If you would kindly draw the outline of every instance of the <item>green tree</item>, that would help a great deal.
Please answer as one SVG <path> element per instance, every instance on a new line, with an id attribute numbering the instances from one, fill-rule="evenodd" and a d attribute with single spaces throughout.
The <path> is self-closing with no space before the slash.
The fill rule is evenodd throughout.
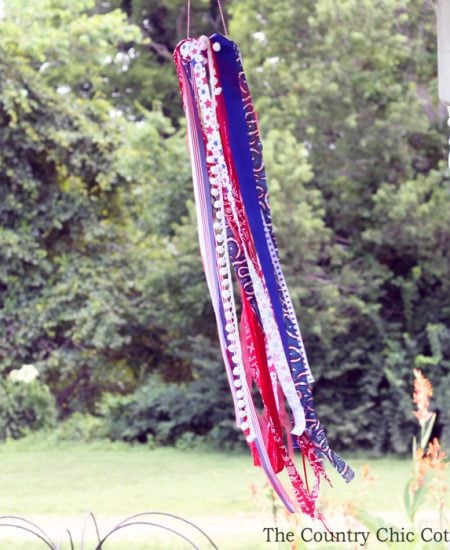
<path id="1" fill-rule="evenodd" d="M 175 68 L 173 64 L 172 53 L 178 42 L 186 37 L 187 23 L 186 2 L 182 0 L 112 0 L 101 4 L 103 10 L 122 8 L 131 22 L 139 26 L 143 37 L 142 41 L 123 41 L 118 58 L 127 60 L 127 71 L 111 71 L 108 75 L 111 92 L 114 96 L 115 102 L 120 104 L 122 109 L 138 117 L 143 115 L 136 107 L 136 103 L 151 111 L 155 104 L 161 105 L 163 112 L 177 125 L 182 115 L 182 111 Z M 222 30 L 222 26 L 216 0 L 199 0 L 191 4 L 191 35 L 210 34 L 216 30 Z"/>
<path id="2" fill-rule="evenodd" d="M 0 191 L 1 197 L 0 216 L 1 266 L 0 279 L 0 362 L 3 372 L 24 363 L 33 363 L 39 366 L 57 397 L 60 407 L 80 407 L 92 404 L 99 389 L 97 385 L 101 376 L 103 386 L 119 387 L 125 377 L 117 375 L 123 367 L 120 351 L 130 342 L 126 316 L 130 293 L 125 252 L 126 242 L 114 220 L 121 216 L 116 194 L 126 181 L 115 166 L 123 141 L 125 119 L 112 116 L 113 105 L 106 100 L 101 88 L 101 73 L 106 59 L 116 51 L 118 42 L 127 37 L 139 38 L 139 29 L 127 24 L 120 10 L 100 17 L 92 11 L 94 2 L 83 0 L 77 2 L 40 0 L 32 5 L 22 1 L 6 4 L 6 17 L 0 21 L 2 40 L 0 47 Z M 90 81 L 90 94 L 83 84 Z"/>
<path id="3" fill-rule="evenodd" d="M 199 378 L 194 365 L 198 349 L 195 335 L 214 334 L 192 216 L 192 205 L 187 205 L 191 187 L 184 132 L 177 132 L 159 110 L 151 112 L 136 104 L 140 122 L 126 118 L 111 93 L 110 75 L 123 69 L 114 62 L 124 43 L 140 43 L 140 29 L 128 23 L 120 10 L 99 14 L 94 2 L 39 1 L 39 18 L 25 2 L 7 6 L 6 17 L 2 22 L 0 110 L 1 115 L 0 206 L 1 271 L 0 300 L 0 367 L 4 373 L 24 363 L 36 363 L 57 398 L 61 411 L 95 410 L 102 392 L 131 392 L 154 370 L 166 380 L 180 381 Z M 216 343 L 208 341 L 212 353 Z"/>
<path id="4" fill-rule="evenodd" d="M 275 222 L 281 243 L 283 259 L 302 324 L 316 380 L 316 400 L 332 441 L 343 447 L 406 451 L 413 427 L 409 397 L 413 365 L 425 363 L 436 390 L 437 404 L 444 410 L 448 398 L 449 366 L 448 323 L 449 319 L 448 254 L 448 172 L 441 159 L 446 157 L 445 119 L 437 101 L 434 15 L 428 3 L 414 0 L 353 1 L 257 2 L 233 2 L 231 33 L 240 46 L 256 103 L 265 144 L 276 135 L 277 149 L 270 147 L 267 162 Z M 291 175 L 302 168 L 300 156 L 306 156 L 310 172 L 306 177 Z"/>

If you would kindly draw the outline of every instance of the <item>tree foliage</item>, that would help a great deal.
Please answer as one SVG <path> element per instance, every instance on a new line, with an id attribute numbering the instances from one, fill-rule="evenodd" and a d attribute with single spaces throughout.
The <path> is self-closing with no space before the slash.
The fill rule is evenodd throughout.
<path id="1" fill-rule="evenodd" d="M 214 423 L 228 427 L 233 410 L 218 352 L 214 323 L 198 251 L 184 126 L 171 51 L 185 34 L 186 10 L 181 0 L 114 0 L 98 3 L 93 0 L 39 0 L 32 4 L 17 0 L 6 3 L 6 17 L 1 21 L 0 68 L 0 368 L 4 373 L 25 363 L 37 364 L 63 411 L 99 412 L 107 401 L 115 437 L 144 439 L 148 434 L 170 443 L 187 430 L 203 435 Z M 450 376 L 449 229 L 449 174 L 445 165 L 447 132 L 444 113 L 437 100 L 434 14 L 429 3 L 417 0 L 343 0 L 338 3 L 331 0 L 227 1 L 232 38 L 239 44 L 259 116 L 274 220 L 284 269 L 297 311 L 316 382 L 316 403 L 334 447 L 406 452 L 414 426 L 410 396 L 413 366 L 423 367 L 434 386 L 442 423 L 449 423 Z M 192 34 L 221 30 L 216 1 L 193 2 Z M 162 413 L 166 422 L 166 436 L 158 427 Z M 198 402 L 197 411 L 187 409 Z"/>
<path id="2" fill-rule="evenodd" d="M 138 29 L 127 25 L 123 14 L 119 11 L 100 17 L 86 11 L 95 6 L 92 2 L 49 2 L 42 0 L 37 20 L 27 3 L 18 2 L 7 6 L 6 19 L 1 22 L 3 40 L 1 45 L 0 78 L 1 157 L 0 164 L 1 197 L 0 216 L 1 223 L 0 344 L 2 369 L 9 369 L 28 362 L 38 364 L 55 393 L 61 408 L 92 406 L 98 392 L 97 385 L 117 387 L 124 383 L 115 371 L 130 369 L 121 352 L 130 342 L 127 319 L 131 292 L 127 275 L 126 235 L 120 232 L 116 219 L 121 219 L 117 193 L 127 182 L 116 165 L 124 139 L 125 120 L 110 115 L 113 106 L 99 89 L 103 60 L 116 50 L 118 40 L 129 35 L 139 37 Z M 71 46 L 80 41 L 88 46 L 75 49 Z M 92 93 L 87 94 L 86 82 L 90 83 Z"/>
<path id="3" fill-rule="evenodd" d="M 317 402 L 331 439 L 344 447 L 357 446 L 382 450 L 406 451 L 412 428 L 409 398 L 413 365 L 427 365 L 427 372 L 437 388 L 437 405 L 444 410 L 448 394 L 449 372 L 448 323 L 449 319 L 448 254 L 448 169 L 440 159 L 446 158 L 443 111 L 438 106 L 436 90 L 434 15 L 428 3 L 413 1 L 356 2 L 349 0 L 337 3 L 326 0 L 299 3 L 288 0 L 277 3 L 247 1 L 233 4 L 233 32 L 244 54 L 264 133 L 278 132 L 279 157 L 267 161 L 269 174 L 284 184 L 273 194 L 274 207 L 284 211 L 292 201 L 289 183 L 293 166 L 299 165 L 295 152 L 305 148 L 311 174 L 306 182 L 297 177 L 296 196 L 300 209 L 307 204 L 319 204 L 313 215 L 314 223 L 298 213 L 279 225 L 287 267 L 306 336 L 306 343 L 316 377 Z M 308 241 L 312 233 L 321 244 L 315 250 Z M 298 233 L 301 218 L 305 227 Z M 305 244 L 312 257 L 305 256 Z"/>

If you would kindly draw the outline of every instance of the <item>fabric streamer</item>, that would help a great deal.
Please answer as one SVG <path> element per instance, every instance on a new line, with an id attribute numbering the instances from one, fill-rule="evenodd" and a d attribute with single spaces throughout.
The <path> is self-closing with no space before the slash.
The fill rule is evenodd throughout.
<path id="1" fill-rule="evenodd" d="M 281 268 L 272 223 L 258 124 L 239 51 L 235 43 L 219 33 L 209 37 L 187 38 L 178 45 L 174 53 L 183 104 L 187 119 L 187 134 L 192 170 L 201 256 L 216 318 L 221 349 L 234 402 L 237 425 L 241 428 L 250 447 L 255 465 L 262 467 L 272 486 L 290 512 L 300 511 L 314 518 L 324 519 L 316 505 L 321 478 L 328 479 L 324 467 L 325 457 L 348 483 L 355 475 L 342 459 L 331 450 L 314 408 L 311 386 L 313 379 L 293 306 Z M 301 476 L 295 464 L 294 449 L 299 449 L 303 459 L 304 471 Z M 315 480 L 311 489 L 307 483 L 305 463 L 309 463 Z M 291 487 L 287 487 L 278 474 L 285 470 Z M 258 407 L 251 396 L 256 390 L 259 394 Z M 238 316 L 237 301 L 240 305 Z"/>

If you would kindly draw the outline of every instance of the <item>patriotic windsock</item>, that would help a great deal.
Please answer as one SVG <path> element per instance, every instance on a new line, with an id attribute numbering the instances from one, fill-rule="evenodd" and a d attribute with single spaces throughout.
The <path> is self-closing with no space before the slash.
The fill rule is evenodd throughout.
<path id="1" fill-rule="evenodd" d="M 262 467 L 274 489 L 290 512 L 300 511 L 314 518 L 322 518 L 316 504 L 321 478 L 327 479 L 323 464 L 325 457 L 347 482 L 355 475 L 344 461 L 330 449 L 326 436 L 315 411 L 311 388 L 313 380 L 296 316 L 279 261 L 277 245 L 273 231 L 261 145 L 256 115 L 236 44 L 218 33 L 209 37 L 189 38 L 180 42 L 174 53 L 183 104 L 187 119 L 187 133 L 192 169 L 200 248 L 207 282 L 215 314 L 221 349 L 234 402 L 237 425 L 242 429 L 252 453 L 255 465 Z M 303 459 L 303 475 L 299 473 L 294 460 L 294 449 L 298 449 Z M 306 478 L 307 461 L 314 476 L 314 484 L 310 488 Z M 287 487 L 278 474 L 286 470 L 291 487 Z M 253 389 L 259 393 L 258 406 L 253 402 Z M 238 315 L 236 307 L 237 301 L 240 305 Z"/>

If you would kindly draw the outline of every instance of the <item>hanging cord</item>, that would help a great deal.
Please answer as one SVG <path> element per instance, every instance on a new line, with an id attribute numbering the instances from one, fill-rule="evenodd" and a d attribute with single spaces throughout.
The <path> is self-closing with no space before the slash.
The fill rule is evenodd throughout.
<path id="1" fill-rule="evenodd" d="M 224 31 L 226 37 L 228 37 L 228 31 L 227 26 L 225 20 L 224 14 L 221 2 L 221 0 L 217 0 L 217 3 L 220 14 L 221 19 Z"/>
<path id="2" fill-rule="evenodd" d="M 191 15 L 191 0 L 187 0 L 186 13 L 186 30 L 187 38 L 190 38 Z"/>
<path id="3" fill-rule="evenodd" d="M 187 38 L 190 38 L 191 24 L 191 0 L 187 0 L 186 11 L 186 32 Z M 228 37 L 228 30 L 225 19 L 223 8 L 220 0 L 216 0 L 218 7 L 220 16 L 224 31 L 225 36 Z"/>

